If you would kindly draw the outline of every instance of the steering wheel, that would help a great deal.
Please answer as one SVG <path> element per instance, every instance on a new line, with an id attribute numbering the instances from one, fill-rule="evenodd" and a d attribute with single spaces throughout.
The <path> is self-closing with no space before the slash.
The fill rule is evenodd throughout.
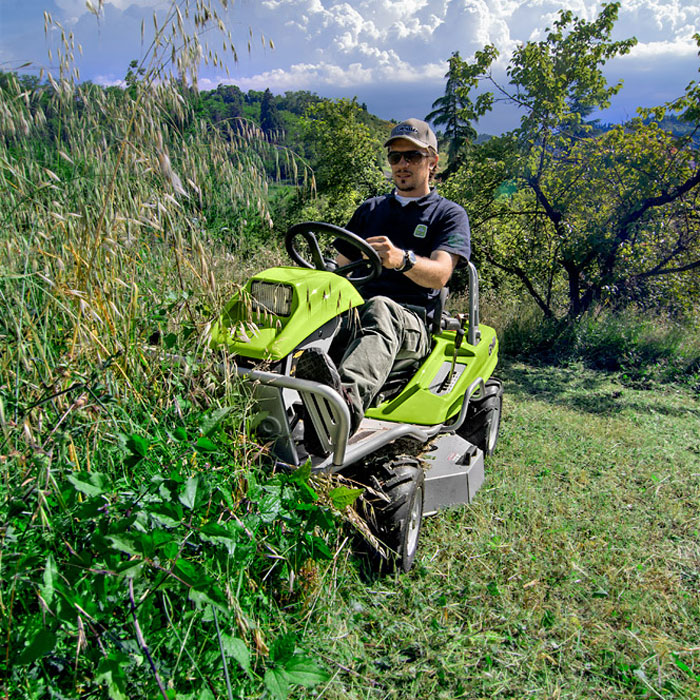
<path id="1" fill-rule="evenodd" d="M 307 268 L 334 272 L 345 277 L 349 277 L 354 284 L 362 284 L 378 278 L 382 271 L 382 262 L 377 252 L 363 239 L 348 230 L 324 222 L 303 222 L 290 227 L 285 238 L 285 246 L 292 260 L 301 266 Z M 349 244 L 359 252 L 362 257 L 345 265 L 337 266 L 333 259 L 324 258 L 315 233 L 332 234 L 334 238 Z M 296 243 L 298 238 L 303 238 L 307 243 L 310 249 L 312 260 L 304 259 L 298 250 Z M 359 271 L 357 275 L 350 277 L 351 273 Z"/>

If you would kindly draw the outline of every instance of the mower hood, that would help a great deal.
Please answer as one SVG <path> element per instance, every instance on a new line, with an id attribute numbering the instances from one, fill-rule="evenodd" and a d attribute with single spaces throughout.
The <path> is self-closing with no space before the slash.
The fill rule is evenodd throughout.
<path id="1" fill-rule="evenodd" d="M 281 360 L 311 334 L 329 321 L 363 302 L 363 298 L 348 280 L 334 273 L 295 267 L 275 267 L 264 271 L 251 278 L 226 306 L 211 330 L 211 347 L 226 347 L 235 354 L 253 359 L 275 361 Z"/>

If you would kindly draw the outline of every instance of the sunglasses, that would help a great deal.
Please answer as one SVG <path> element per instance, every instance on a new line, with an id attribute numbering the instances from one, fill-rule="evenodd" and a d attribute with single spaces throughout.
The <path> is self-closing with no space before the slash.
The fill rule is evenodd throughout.
<path id="1" fill-rule="evenodd" d="M 429 156 L 426 154 L 416 150 L 410 151 L 390 151 L 387 156 L 390 165 L 395 165 L 399 164 L 402 158 L 410 165 L 416 164 L 420 162 L 420 160 Z"/>

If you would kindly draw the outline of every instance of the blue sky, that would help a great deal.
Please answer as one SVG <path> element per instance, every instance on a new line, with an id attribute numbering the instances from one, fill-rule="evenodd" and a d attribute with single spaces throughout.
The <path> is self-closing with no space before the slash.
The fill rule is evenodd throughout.
<path id="1" fill-rule="evenodd" d="M 563 5 L 582 18 L 594 19 L 602 4 L 585 0 L 400 0 L 236 0 L 221 14 L 237 48 L 238 62 L 228 59 L 229 76 L 222 67 L 202 66 L 199 87 L 208 90 L 221 83 L 234 82 L 244 90 L 269 88 L 278 95 L 288 90 L 308 90 L 327 97 L 357 97 L 373 113 L 384 118 L 424 117 L 443 90 L 447 58 L 457 49 L 465 59 L 488 43 L 494 43 L 502 54 L 496 75 L 502 75 L 508 57 L 516 43 L 541 38 Z M 112 85 L 122 80 L 132 59 L 140 59 L 146 49 L 154 11 L 162 14 L 171 4 L 169 0 L 105 0 L 98 18 L 89 12 L 85 0 L 0 0 L 0 70 L 38 71 L 40 67 L 55 68 L 56 31 L 44 33 L 44 11 L 48 11 L 82 45 L 82 55 L 74 55 L 81 79 Z M 625 86 L 604 118 L 612 122 L 634 115 L 636 106 L 653 106 L 681 95 L 688 82 L 699 78 L 700 61 L 692 34 L 700 29 L 700 0 L 623 0 L 614 38 L 638 37 L 639 43 L 630 55 L 613 60 L 605 69 L 610 80 L 624 79 Z M 511 109 L 499 108 L 494 116 L 483 119 L 478 131 L 495 133 L 515 125 L 517 117 Z M 146 43 L 141 42 L 141 20 L 145 17 Z M 262 44 L 261 34 L 274 42 L 274 49 Z M 246 49 L 251 30 L 254 38 L 250 52 Z M 53 63 L 49 58 L 48 49 L 53 48 Z"/>

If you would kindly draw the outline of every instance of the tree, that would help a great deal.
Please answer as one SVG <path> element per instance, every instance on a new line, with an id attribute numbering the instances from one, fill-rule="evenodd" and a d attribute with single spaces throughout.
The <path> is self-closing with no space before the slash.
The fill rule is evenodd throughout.
<path id="1" fill-rule="evenodd" d="M 228 118 L 233 118 L 241 116 L 243 112 L 244 94 L 237 85 L 226 85 L 220 84 L 215 91 L 220 96 L 223 103 L 227 106 Z"/>
<path id="2" fill-rule="evenodd" d="M 452 169 L 457 158 L 458 152 L 471 141 L 477 137 L 477 132 L 470 122 L 483 114 L 490 106 L 490 97 L 481 95 L 474 104 L 470 101 L 468 88 L 476 86 L 479 74 L 488 60 L 488 53 L 471 67 L 463 61 L 458 51 L 453 53 L 449 61 L 449 69 L 445 75 L 446 81 L 445 94 L 432 103 L 433 111 L 426 116 L 426 120 L 438 126 L 445 126 L 444 135 L 448 142 L 448 156 Z"/>
<path id="3" fill-rule="evenodd" d="M 262 130 L 268 135 L 274 135 L 282 130 L 282 122 L 280 118 L 274 97 L 268 87 L 265 91 L 261 103 L 260 117 Z"/>
<path id="4" fill-rule="evenodd" d="M 322 100 L 317 94 L 306 91 L 286 91 L 284 97 L 278 100 L 278 109 L 286 110 L 300 116 L 304 115 L 310 105 L 317 103 Z"/>
<path id="5" fill-rule="evenodd" d="M 601 300 L 610 303 L 637 298 L 656 284 L 662 287 L 673 277 L 700 268 L 700 221 L 698 215 L 700 160 L 691 135 L 678 139 L 640 118 L 594 137 L 584 119 L 591 111 L 606 107 L 622 85 L 608 85 L 601 70 L 606 61 L 629 51 L 637 40 L 611 41 L 610 37 L 618 12 L 618 3 L 604 6 L 598 18 L 588 23 L 563 10 L 543 41 L 526 43 L 515 50 L 507 70 L 509 85 L 501 86 L 485 68 L 480 78 L 494 85 L 502 98 L 522 108 L 520 127 L 483 146 L 460 168 L 446 188 L 448 196 L 462 200 L 471 213 L 476 245 L 490 263 L 517 277 L 547 317 L 577 317 Z M 668 107 L 693 117 L 697 131 L 697 87 L 691 84 L 686 99 Z M 655 111 L 657 119 L 667 110 Z"/>
<path id="6" fill-rule="evenodd" d="M 355 207 L 363 200 L 386 189 L 388 185 L 379 165 L 382 139 L 372 133 L 368 127 L 361 123 L 362 110 L 355 100 L 341 99 L 336 101 L 324 100 L 310 106 L 303 124 L 305 139 L 315 145 L 317 166 L 315 176 L 318 193 L 329 203 L 322 213 L 325 220 L 342 225 L 346 223 Z"/>
<path id="7" fill-rule="evenodd" d="M 125 77 L 126 91 L 132 99 L 136 99 L 137 93 L 138 85 L 145 75 L 147 71 L 142 67 L 140 67 L 137 60 L 130 61 L 127 73 Z"/>

